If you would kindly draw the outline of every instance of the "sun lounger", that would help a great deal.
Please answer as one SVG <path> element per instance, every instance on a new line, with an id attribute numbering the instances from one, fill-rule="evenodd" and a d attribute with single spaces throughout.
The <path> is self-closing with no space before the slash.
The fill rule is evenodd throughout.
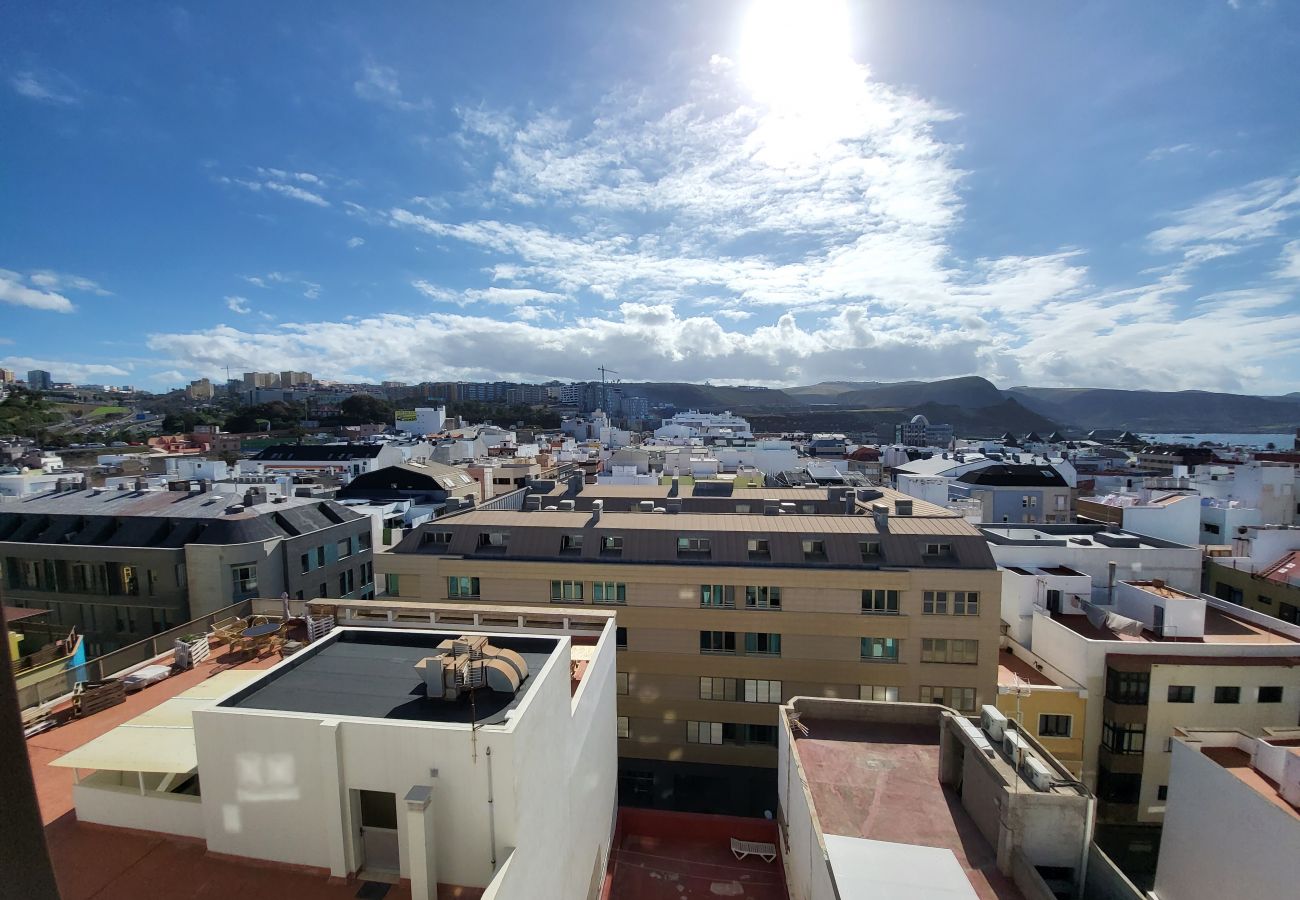
<path id="1" fill-rule="evenodd" d="M 731 842 L 731 849 L 737 860 L 742 860 L 751 855 L 755 855 L 770 863 L 775 860 L 777 854 L 776 845 L 768 843 L 744 841 L 733 838 Z"/>

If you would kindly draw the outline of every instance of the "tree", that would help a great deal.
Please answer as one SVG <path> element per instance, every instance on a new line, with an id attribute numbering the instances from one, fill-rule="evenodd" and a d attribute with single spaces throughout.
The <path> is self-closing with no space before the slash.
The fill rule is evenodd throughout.
<path id="1" fill-rule="evenodd" d="M 393 422 L 394 409 L 391 403 L 369 394 L 360 393 L 350 396 L 340 403 L 340 413 L 337 418 L 340 424 L 353 425 L 376 423 L 387 425 Z"/>

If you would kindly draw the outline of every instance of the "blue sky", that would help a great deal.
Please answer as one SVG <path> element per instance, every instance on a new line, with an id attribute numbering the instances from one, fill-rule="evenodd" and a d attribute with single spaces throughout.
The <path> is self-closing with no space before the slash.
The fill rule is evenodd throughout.
<path id="1" fill-rule="evenodd" d="M 25 4 L 8 9 L 0 44 L 0 366 L 50 369 L 56 378 L 168 389 L 197 376 L 293 368 L 336 379 L 591 379 L 606 364 L 628 379 L 784 384 L 983 375 L 998 383 L 1288 392 L 1300 390 L 1300 12 L 1286 2 L 1052 3 L 616 3 Z"/>

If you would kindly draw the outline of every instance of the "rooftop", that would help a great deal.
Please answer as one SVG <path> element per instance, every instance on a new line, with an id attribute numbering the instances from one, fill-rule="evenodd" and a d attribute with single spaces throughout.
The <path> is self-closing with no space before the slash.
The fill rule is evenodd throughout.
<path id="1" fill-rule="evenodd" d="M 128 696 L 125 702 L 80 719 L 66 719 L 63 724 L 28 739 L 27 747 L 48 845 L 62 900 L 87 900 L 91 898 L 164 896 L 176 898 L 238 897 L 242 900 L 281 900 L 286 897 L 356 898 L 360 882 L 331 877 L 326 870 L 210 855 L 202 841 L 158 833 L 115 828 L 78 822 L 73 805 L 74 770 L 50 765 L 52 761 L 103 736 L 126 722 L 150 714 L 186 691 L 201 691 L 214 676 L 226 672 L 257 672 L 278 663 L 274 657 L 241 661 L 229 654 L 216 654 L 192 668 Z M 438 900 L 474 900 L 482 895 L 481 889 L 439 884 Z M 386 897 L 390 900 L 407 900 L 410 896 L 409 883 L 393 884 Z"/>
<path id="2" fill-rule="evenodd" d="M 357 629 L 344 629 L 325 642 L 290 658 L 286 664 L 223 702 L 221 706 L 289 712 L 433 722 L 488 725 L 504 723 L 509 712 L 522 704 L 538 673 L 560 646 L 559 639 L 491 635 L 491 646 L 514 651 L 524 658 L 530 674 L 514 694 L 483 689 L 463 694 L 456 700 L 427 698 L 424 683 L 414 665 L 426 657 L 442 657 L 447 651 L 437 645 L 462 636 L 460 631 L 435 632 Z"/>
<path id="3" fill-rule="evenodd" d="M 1280 796 L 1278 783 L 1252 766 L 1251 755 L 1237 747 L 1203 747 L 1200 752 L 1208 758 L 1232 774 L 1238 779 L 1294 818 L 1300 821 L 1300 810 Z M 1300 755 L 1300 747 L 1291 746 L 1287 752 Z"/>
<path id="4" fill-rule="evenodd" d="M 187 543 L 242 543 L 295 536 L 363 517 L 332 501 L 294 496 L 243 507 L 244 494 L 169 490 L 114 490 L 94 489 L 44 494 L 0 507 L 0 541 L 111 546 L 183 547 Z M 233 505 L 241 506 L 237 512 L 226 511 Z"/>
<path id="5" fill-rule="evenodd" d="M 1016 686 L 1021 683 L 1027 683 L 1034 686 L 1052 687 L 1058 686 L 1056 682 L 1027 662 L 1010 653 L 1004 652 L 998 654 L 998 686 Z"/>
<path id="6" fill-rule="evenodd" d="M 1021 900 L 1022 895 L 1012 882 L 997 871 L 996 853 L 964 808 L 958 795 L 939 781 L 939 729 L 934 726 L 805 718 L 801 719 L 811 735 L 797 739 L 796 745 L 823 834 L 950 849 L 981 900 Z"/>
<path id="7" fill-rule="evenodd" d="M 1290 644 L 1300 649 L 1300 642 L 1284 633 L 1258 625 L 1208 605 L 1205 612 L 1205 625 L 1204 636 L 1200 638 L 1185 637 L 1181 638 L 1160 636 L 1147 627 L 1138 635 L 1122 634 L 1105 627 L 1094 626 L 1085 615 L 1051 614 L 1051 619 L 1085 638 L 1092 640 L 1114 641 L 1135 644 L 1152 643 L 1217 644 Z"/>
<path id="8" fill-rule="evenodd" d="M 1130 549 L 1196 549 L 1171 541 L 1125 531 L 1108 525 L 1084 523 L 1029 525 L 1007 525 L 992 523 L 979 524 L 979 529 L 991 543 L 1001 546 L 1051 546 L 1100 551 L 1109 551 L 1117 548 Z"/>

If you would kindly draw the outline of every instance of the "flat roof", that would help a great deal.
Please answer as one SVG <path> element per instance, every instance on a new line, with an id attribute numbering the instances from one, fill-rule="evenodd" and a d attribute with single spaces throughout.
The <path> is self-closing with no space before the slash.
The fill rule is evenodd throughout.
<path id="1" fill-rule="evenodd" d="M 1266 628 L 1207 605 L 1205 612 L 1205 625 L 1204 636 L 1199 638 L 1159 636 L 1147 627 L 1139 635 L 1119 634 L 1108 628 L 1092 625 L 1086 615 L 1051 613 L 1050 618 L 1089 640 L 1113 641 L 1136 644 L 1149 643 L 1174 643 L 1287 644 L 1300 646 L 1300 642 L 1284 633 Z"/>
<path id="2" fill-rule="evenodd" d="M 348 628 L 338 631 L 318 647 L 303 651 L 219 705 L 223 707 L 443 723 L 499 724 L 525 699 L 538 673 L 561 643 L 559 638 L 495 634 L 487 635 L 492 646 L 518 652 L 528 665 L 529 675 L 514 694 L 485 689 L 475 691 L 472 705 L 468 691 L 455 700 L 429 698 L 415 664 L 424 658 L 444 655 L 438 644 L 471 633 L 473 629 L 438 632 Z"/>
<path id="3" fill-rule="evenodd" d="M 959 796 L 939 781 L 940 729 L 935 725 L 911 725 L 804 717 L 800 721 L 809 729 L 809 737 L 797 737 L 793 745 L 799 756 L 823 834 L 950 850 L 980 900 L 1022 900 L 1022 893 L 997 868 L 996 850 L 984 838 L 975 822 L 963 808 Z"/>
<path id="4" fill-rule="evenodd" d="M 998 686 L 1015 686 L 1018 682 L 1023 682 L 1038 686 L 1060 686 L 1048 676 L 1023 660 L 1010 653 L 1002 652 L 998 654 Z"/>
<path id="5" fill-rule="evenodd" d="M 1300 810 L 1280 796 L 1278 783 L 1253 768 L 1250 754 L 1236 747 L 1202 747 L 1199 752 L 1229 772 L 1239 780 L 1295 819 L 1300 820 Z M 1289 752 L 1295 753 L 1297 748 L 1292 748 Z"/>

